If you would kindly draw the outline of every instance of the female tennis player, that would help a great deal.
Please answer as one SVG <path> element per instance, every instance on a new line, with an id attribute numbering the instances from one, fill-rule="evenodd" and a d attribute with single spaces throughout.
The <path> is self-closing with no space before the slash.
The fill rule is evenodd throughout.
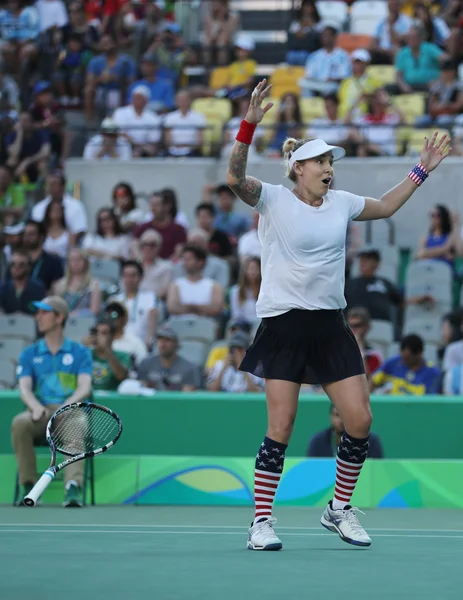
<path id="1" fill-rule="evenodd" d="M 246 117 L 242 122 L 229 158 L 227 183 L 243 201 L 260 213 L 258 232 L 262 247 L 262 283 L 257 303 L 257 315 L 263 320 L 239 368 L 265 379 L 268 416 L 267 432 L 257 454 L 255 466 L 255 516 L 250 528 L 247 545 L 251 550 L 279 550 L 283 546 L 273 529 L 272 505 L 283 470 L 284 460 L 296 415 L 301 383 L 321 384 L 340 416 L 345 428 L 337 453 L 334 499 L 329 502 L 321 519 L 322 525 L 340 536 L 343 541 L 360 546 L 370 546 L 371 540 L 360 524 L 350 500 L 368 452 L 370 427 L 372 420 L 367 382 L 362 358 L 354 336 L 347 325 L 342 312 L 346 305 L 344 294 L 345 238 L 349 220 L 365 221 L 390 217 L 399 210 L 451 150 L 447 136 L 437 139 L 437 131 L 430 140 L 425 138 L 420 161 L 405 179 L 377 200 L 342 191 L 329 190 L 333 175 L 333 162 L 345 156 L 344 148 L 327 145 L 322 139 L 301 140 L 287 139 L 283 147 L 287 164 L 287 175 L 294 184 L 292 191 L 283 186 L 264 183 L 246 174 L 248 152 L 256 127 L 272 107 L 271 103 L 261 106 L 270 88 L 264 79 L 254 90 Z"/>

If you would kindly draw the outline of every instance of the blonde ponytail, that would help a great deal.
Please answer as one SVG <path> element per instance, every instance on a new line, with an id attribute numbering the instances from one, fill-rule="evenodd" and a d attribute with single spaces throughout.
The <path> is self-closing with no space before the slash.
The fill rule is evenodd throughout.
<path id="1" fill-rule="evenodd" d="M 301 139 L 287 138 L 283 144 L 282 149 L 286 165 L 286 175 L 291 181 L 296 182 L 296 175 L 293 169 L 290 167 L 289 162 L 292 153 L 294 153 L 297 149 L 301 147 L 306 143 L 315 139 L 316 138 Z"/>

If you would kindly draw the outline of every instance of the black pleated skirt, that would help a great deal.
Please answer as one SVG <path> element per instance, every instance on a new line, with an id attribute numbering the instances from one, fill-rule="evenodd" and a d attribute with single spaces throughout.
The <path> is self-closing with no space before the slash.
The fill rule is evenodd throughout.
<path id="1" fill-rule="evenodd" d="M 276 379 L 316 385 L 332 383 L 353 376 L 365 373 L 363 360 L 356 339 L 348 326 L 341 310 L 320 310 L 315 311 L 294 309 L 275 317 L 263 318 L 252 344 L 248 349 L 239 369 L 265 379 Z"/>

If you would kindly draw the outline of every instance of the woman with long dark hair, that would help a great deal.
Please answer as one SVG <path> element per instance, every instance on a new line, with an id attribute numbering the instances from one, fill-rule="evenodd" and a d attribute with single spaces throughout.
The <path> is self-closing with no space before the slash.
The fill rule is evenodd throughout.
<path id="1" fill-rule="evenodd" d="M 62 260 L 66 259 L 69 248 L 73 242 L 73 237 L 68 230 L 65 218 L 64 208 L 62 202 L 58 200 L 51 200 L 46 209 L 43 223 L 46 233 L 46 238 L 44 244 L 44 250 L 49 253 L 59 256 Z"/>
<path id="2" fill-rule="evenodd" d="M 120 182 L 114 186 L 112 193 L 112 201 L 114 213 L 118 217 L 121 228 L 124 232 L 129 232 L 137 225 L 144 222 L 146 216 L 146 212 L 137 207 L 135 193 L 131 185 L 125 182 Z"/>
<path id="3" fill-rule="evenodd" d="M 129 253 L 129 239 L 124 233 L 117 217 L 112 208 L 101 208 L 97 214 L 96 233 L 87 233 L 83 240 L 82 246 L 90 257 L 120 260 L 128 259 Z"/>
<path id="4" fill-rule="evenodd" d="M 443 205 L 435 205 L 429 215 L 430 223 L 430 227 L 427 235 L 423 236 L 420 241 L 419 248 L 416 255 L 416 259 L 434 259 L 443 261 L 453 266 L 455 250 L 452 232 L 452 218 L 449 209 Z"/>

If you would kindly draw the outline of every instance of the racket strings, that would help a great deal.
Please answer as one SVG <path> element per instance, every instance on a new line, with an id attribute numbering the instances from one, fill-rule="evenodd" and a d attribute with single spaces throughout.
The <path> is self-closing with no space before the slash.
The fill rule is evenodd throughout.
<path id="1" fill-rule="evenodd" d="M 119 423 L 111 414 L 91 406 L 84 406 L 66 411 L 56 416 L 52 424 L 50 432 L 51 438 L 57 450 L 62 450 L 66 453 L 75 455 L 83 453 L 89 453 L 105 446 L 116 438 L 119 432 Z"/>

